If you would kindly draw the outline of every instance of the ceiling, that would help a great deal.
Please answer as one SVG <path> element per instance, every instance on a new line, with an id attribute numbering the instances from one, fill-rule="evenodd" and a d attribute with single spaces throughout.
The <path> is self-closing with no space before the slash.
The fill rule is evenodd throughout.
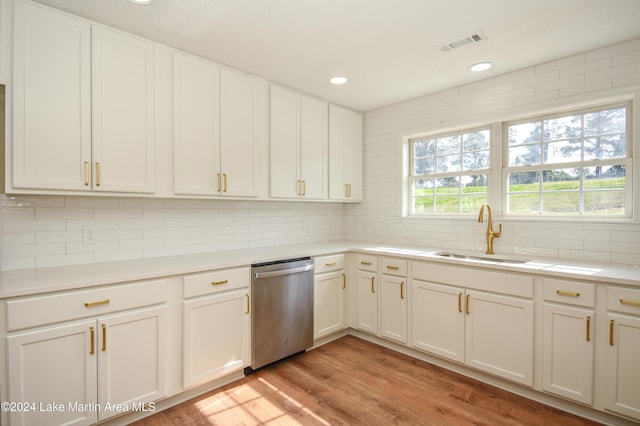
<path id="1" fill-rule="evenodd" d="M 640 0 L 260 0 L 157 0 L 151 6 L 136 6 L 125 0 L 36 0 L 42 3 L 133 33 L 360 111 L 365 111 L 589 50 L 640 37 Z M 480 30 L 487 39 L 446 52 L 437 47 L 461 39 Z M 470 73 L 467 66 L 480 61 L 491 61 L 495 67 L 482 73 Z M 336 74 L 350 78 L 342 87 L 329 84 L 328 79 Z"/>

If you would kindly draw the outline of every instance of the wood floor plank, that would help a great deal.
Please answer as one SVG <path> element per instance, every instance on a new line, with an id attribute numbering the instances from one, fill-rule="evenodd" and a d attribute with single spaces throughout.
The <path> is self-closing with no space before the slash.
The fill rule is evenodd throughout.
<path id="1" fill-rule="evenodd" d="M 446 425 L 541 425 L 585 426 L 597 424 L 416 359 L 353 336 L 346 336 L 311 351 L 290 358 L 262 369 L 238 381 L 134 423 L 139 426 L 190 425 Z"/>

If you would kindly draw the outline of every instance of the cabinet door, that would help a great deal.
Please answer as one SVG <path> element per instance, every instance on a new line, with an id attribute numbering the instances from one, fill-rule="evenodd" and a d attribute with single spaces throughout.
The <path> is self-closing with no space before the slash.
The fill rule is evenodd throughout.
<path id="1" fill-rule="evenodd" d="M 220 377 L 232 372 L 240 370 L 249 364 L 249 341 L 250 329 L 249 296 L 248 289 L 237 291 L 184 301 L 183 308 L 183 384 L 185 388 L 206 382 Z"/>
<path id="2" fill-rule="evenodd" d="M 329 335 L 341 330 L 345 328 L 344 309 L 344 303 L 345 277 L 342 271 L 316 275 L 314 278 L 314 340 Z"/>
<path id="3" fill-rule="evenodd" d="M 101 27 L 93 26 L 92 31 L 92 134 L 94 170 L 94 190 L 107 191 L 151 193 L 155 190 L 154 90 L 153 45 L 143 40 Z"/>
<path id="4" fill-rule="evenodd" d="M 463 308 L 464 290 L 460 288 L 414 280 L 412 290 L 412 346 L 459 362 L 464 362 L 465 318 Z"/>
<path id="5" fill-rule="evenodd" d="M 363 123 L 361 114 L 330 104 L 329 109 L 329 195 L 331 199 L 351 201 L 361 201 L 363 192 L 362 187 L 362 166 L 363 156 L 362 152 L 363 142 L 362 127 Z"/>
<path id="6" fill-rule="evenodd" d="M 256 157 L 258 137 L 257 117 L 258 111 L 257 103 L 258 89 L 257 80 L 253 77 L 221 68 L 220 75 L 220 129 L 222 186 L 221 195 L 250 197 L 257 195 L 256 168 L 256 162 L 261 160 Z"/>
<path id="7" fill-rule="evenodd" d="M 545 303 L 543 307 L 543 389 L 549 392 L 587 404 L 592 404 L 594 364 L 594 310 L 588 310 L 556 305 Z"/>
<path id="8" fill-rule="evenodd" d="M 127 404 L 130 411 L 133 404 L 140 404 L 153 401 L 166 396 L 166 340 L 167 328 L 166 324 L 167 310 L 166 305 L 152 308 L 106 316 L 98 319 L 99 335 L 97 350 L 99 355 L 98 366 L 98 402 L 102 408 L 108 404 Z M 100 420 L 122 413 L 118 410 L 102 410 L 99 414 Z"/>
<path id="9" fill-rule="evenodd" d="M 533 386 L 533 361 L 534 347 L 533 330 L 534 316 L 533 301 L 475 291 L 467 290 L 465 298 L 466 319 L 465 360 L 466 364 L 488 372 L 529 386 Z"/>
<path id="10" fill-rule="evenodd" d="M 88 425 L 97 422 L 97 410 L 86 411 L 69 407 L 69 402 L 80 407 L 95 405 L 97 398 L 97 354 L 95 320 L 81 322 L 52 327 L 38 331 L 21 333 L 7 337 L 8 363 L 8 398 L 2 399 L 15 402 L 32 402 L 36 404 L 35 410 L 10 412 L 10 421 L 11 425 L 26 425 L 30 424 L 55 425 L 63 424 Z M 44 404 L 62 404 L 63 409 L 56 411 L 46 411 L 39 406 L 40 402 Z"/>
<path id="11" fill-rule="evenodd" d="M 173 129 L 174 133 L 173 152 L 174 193 L 182 195 L 215 195 L 219 194 L 220 156 L 219 68 L 211 63 L 185 55 L 175 53 L 173 57 Z"/>
<path id="12" fill-rule="evenodd" d="M 302 196 L 306 199 L 326 199 L 328 186 L 327 165 L 328 145 L 327 124 L 327 103 L 303 96 L 300 97 L 300 159 L 299 176 L 302 186 Z"/>
<path id="13" fill-rule="evenodd" d="M 24 188 L 75 190 L 90 190 L 90 176 L 85 175 L 85 163 L 88 172 L 91 162 L 91 122 L 90 27 L 88 23 L 72 17 L 20 2 L 15 2 L 14 51 L 14 91 L 12 159 L 13 171 L 13 188 Z"/>
<path id="14" fill-rule="evenodd" d="M 357 282 L 356 301 L 357 305 L 356 310 L 356 325 L 358 329 L 375 334 L 378 334 L 378 289 L 377 274 L 363 271 L 358 271 L 357 278 Z"/>
<path id="15" fill-rule="evenodd" d="M 297 93 L 272 85 L 270 90 L 270 197 L 285 198 L 299 198 L 301 193 L 301 185 L 299 175 L 299 110 L 298 106 L 300 97 Z"/>
<path id="16" fill-rule="evenodd" d="M 385 275 L 380 276 L 379 294 L 380 336 L 405 344 L 408 343 L 407 320 L 407 291 L 406 278 L 402 277 L 396 277 Z"/>
<path id="17" fill-rule="evenodd" d="M 607 321 L 609 333 L 606 352 L 606 375 L 605 384 L 606 394 L 605 407 L 609 410 L 640 420 L 640 393 L 637 388 L 640 381 L 640 318 L 629 316 L 613 314 L 608 314 Z"/>

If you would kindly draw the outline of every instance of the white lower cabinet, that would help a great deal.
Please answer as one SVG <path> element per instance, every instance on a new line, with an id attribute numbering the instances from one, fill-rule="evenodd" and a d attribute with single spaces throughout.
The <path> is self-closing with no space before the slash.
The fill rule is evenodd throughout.
<path id="1" fill-rule="evenodd" d="M 346 275 L 344 272 L 344 254 L 334 255 L 314 258 L 314 339 L 318 339 L 335 333 L 344 329 L 346 324 L 345 317 L 345 309 Z"/>
<path id="2" fill-rule="evenodd" d="M 607 318 L 608 335 L 606 342 L 606 370 L 605 386 L 606 392 L 605 409 L 639 420 L 640 420 L 640 304 L 640 290 L 627 288 L 610 286 L 607 292 L 607 307 L 609 311 Z"/>
<path id="3" fill-rule="evenodd" d="M 533 282 L 531 278 L 507 274 L 493 273 L 414 262 L 412 288 L 412 346 L 510 380 L 529 386 L 533 386 L 534 326 L 534 301 L 512 295 L 497 294 L 459 286 L 450 286 L 449 283 L 468 282 L 479 288 L 485 287 L 495 289 L 515 287 L 522 296 L 533 297 Z"/>
<path id="4" fill-rule="evenodd" d="M 593 394 L 595 338 L 595 288 L 593 284 L 553 279 L 544 279 L 543 330 L 542 355 L 543 389 L 548 392 L 589 405 L 593 404 Z"/>
<path id="5" fill-rule="evenodd" d="M 7 339 L 9 372 L 9 400 L 36 403 L 35 410 L 11 412 L 10 425 L 40 424 L 44 425 L 65 424 L 87 425 L 125 412 L 143 408 L 144 404 L 166 396 L 165 375 L 165 333 L 167 309 L 165 305 L 110 315 L 11 335 Z"/>
<path id="6" fill-rule="evenodd" d="M 183 386 L 186 388 L 213 380 L 233 372 L 239 371 L 249 365 L 250 323 L 250 268 L 240 268 L 189 275 L 184 278 L 184 296 L 187 300 L 183 301 Z"/>

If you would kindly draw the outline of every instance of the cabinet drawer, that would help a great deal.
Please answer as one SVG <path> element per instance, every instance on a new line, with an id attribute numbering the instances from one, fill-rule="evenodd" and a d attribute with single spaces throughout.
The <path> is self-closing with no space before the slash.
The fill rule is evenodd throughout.
<path id="1" fill-rule="evenodd" d="M 406 276 L 407 274 L 407 261 L 405 260 L 393 258 L 382 257 L 380 260 L 380 272 L 387 275 Z"/>
<path id="2" fill-rule="evenodd" d="M 579 306 L 590 307 L 595 307 L 595 284 L 573 281 L 554 279 L 550 279 L 544 278 L 544 300 L 549 301 Z"/>
<path id="3" fill-rule="evenodd" d="M 188 298 L 203 295 L 217 293 L 229 290 L 246 287 L 250 286 L 251 278 L 249 267 L 233 269 L 213 271 L 202 273 L 186 275 L 183 279 L 183 286 L 184 298 Z"/>
<path id="4" fill-rule="evenodd" d="M 317 274 L 340 270 L 344 269 L 344 254 L 337 254 L 333 255 L 318 257 L 314 258 L 314 273 Z"/>
<path id="5" fill-rule="evenodd" d="M 38 326 L 87 317 L 162 303 L 167 300 L 167 283 L 165 279 L 109 286 L 85 290 L 74 291 L 60 294 L 47 295 L 8 300 L 6 304 L 7 311 L 6 315 L 8 331 Z"/>
<path id="6" fill-rule="evenodd" d="M 607 309 L 609 310 L 640 315 L 640 289 L 636 289 L 621 287 L 609 286 L 607 289 Z"/>
<path id="7" fill-rule="evenodd" d="M 360 254 L 357 258 L 357 265 L 358 269 L 373 272 L 377 272 L 377 265 L 378 261 L 377 256 L 365 255 Z"/>

